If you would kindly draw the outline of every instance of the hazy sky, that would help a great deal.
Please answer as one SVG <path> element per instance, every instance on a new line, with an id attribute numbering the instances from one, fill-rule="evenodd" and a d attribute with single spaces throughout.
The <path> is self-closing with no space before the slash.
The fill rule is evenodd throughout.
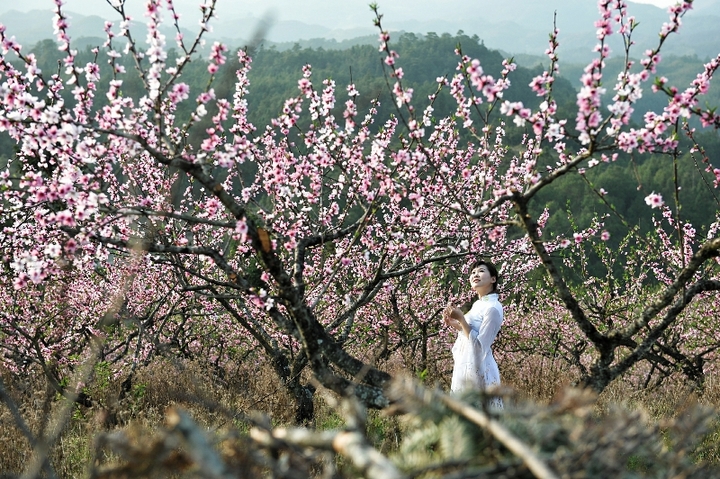
<path id="1" fill-rule="evenodd" d="M 307 27 L 301 38 L 310 38 L 327 35 L 337 38 L 350 38 L 375 32 L 373 25 L 373 15 L 369 7 L 370 0 L 218 0 L 218 24 L 225 23 L 224 31 L 218 33 L 227 38 L 234 23 L 248 25 L 248 20 L 256 23 L 263 17 L 270 21 L 270 37 L 279 38 L 286 35 L 295 35 L 295 26 L 286 24 L 281 27 L 279 22 L 302 22 Z M 388 30 L 426 31 L 435 28 L 448 30 L 457 24 L 458 16 L 470 11 L 476 14 L 488 11 L 482 18 L 488 20 L 501 17 L 505 19 L 524 3 L 530 6 L 547 8 L 548 14 L 545 20 L 534 17 L 530 21 L 550 24 L 553 10 L 566 13 L 582 3 L 594 6 L 598 0 L 508 0 L 498 4 L 492 0 L 376 0 L 384 17 L 383 26 Z M 117 16 L 106 0 L 64 0 L 64 10 L 70 13 L 70 25 L 73 25 L 73 13 L 99 16 L 116 22 Z M 200 0 L 174 0 L 174 4 L 181 14 L 181 27 L 194 31 L 198 26 Z M 54 4 L 53 0 L 0 0 L 0 14 L 10 10 L 30 11 L 38 9 L 51 10 Z M 126 10 L 136 20 L 143 21 L 145 0 L 125 0 Z M 630 0 L 639 3 L 648 3 L 664 9 L 678 0 Z M 558 26 L 562 29 L 567 26 L 568 17 L 558 18 Z M 22 25 L 7 25 L 9 32 Z M 321 27 L 308 31 L 308 27 Z M 466 23 L 464 28 L 473 29 Z M 529 21 L 526 15 L 523 21 Z"/>
<path id="2" fill-rule="evenodd" d="M 221 13 L 229 13 L 252 12 L 257 16 L 261 16 L 264 11 L 273 10 L 277 18 L 281 20 L 301 19 L 305 21 L 314 17 L 320 21 L 331 11 L 339 11 L 352 12 L 353 16 L 358 14 L 370 17 L 368 5 L 371 0 L 344 0 L 338 1 L 312 0 L 221 0 L 218 3 Z M 65 0 L 66 10 L 86 14 L 94 14 L 102 16 L 112 15 L 112 11 L 105 0 Z M 35 9 L 51 9 L 53 4 L 52 0 L 24 0 L 20 1 L 0 0 L 0 13 L 10 10 L 28 11 Z M 386 7 L 390 10 L 398 10 L 402 9 L 411 14 L 417 7 L 417 0 L 378 0 L 381 10 Z M 195 13 L 201 0 L 174 0 L 177 7 L 186 15 Z M 652 4 L 664 8 L 677 2 L 677 0 L 631 0 L 638 3 Z M 145 0 L 126 0 L 126 5 L 137 15 L 141 15 L 139 8 L 145 4 Z M 483 5 L 483 0 L 467 0 L 468 6 L 478 6 Z M 577 0 L 581 1 L 596 2 L 596 0 Z M 526 0 L 533 3 L 538 0 Z"/>
<path id="3" fill-rule="evenodd" d="M 678 2 L 676 1 L 678 0 L 632 0 L 638 3 L 653 4 L 653 5 L 664 8 L 673 5 Z"/>

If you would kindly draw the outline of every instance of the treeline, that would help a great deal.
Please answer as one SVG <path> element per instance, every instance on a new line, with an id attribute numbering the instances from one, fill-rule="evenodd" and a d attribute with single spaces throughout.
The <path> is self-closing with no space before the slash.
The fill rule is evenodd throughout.
<path id="1" fill-rule="evenodd" d="M 548 224 L 550 234 L 572 235 L 573 231 L 588 226 L 594 216 L 611 213 L 605 225 L 613 241 L 625 236 L 627 225 L 638 225 L 644 229 L 652 227 L 648 206 L 642 200 L 651 192 L 658 192 L 674 208 L 673 199 L 678 188 L 682 217 L 695 225 L 701 234 L 713 219 L 707 205 L 717 203 L 719 194 L 712 184 L 714 177 L 705 172 L 706 181 L 690 180 L 693 170 L 707 168 L 700 153 L 690 153 L 691 142 L 681 137 L 682 157 L 675 163 L 669 155 L 620 155 L 614 163 L 598 170 L 589 170 L 585 177 L 574 176 L 558 181 L 545 191 L 535 206 L 537 212 L 548 205 L 553 213 Z M 249 118 L 256 126 L 262 127 L 280 113 L 285 100 L 300 93 L 297 86 L 304 65 L 312 65 L 314 86 L 321 90 L 323 79 L 332 79 L 336 84 L 336 114 L 340 119 L 346 98 L 345 86 L 353 82 L 361 95 L 356 99 L 360 119 L 368 110 L 373 99 L 380 101 L 374 128 L 397 113 L 390 90 L 395 79 L 387 77 L 382 63 L 383 56 L 374 45 L 355 45 L 345 50 L 296 47 L 281 51 L 260 46 L 251 52 L 253 59 L 250 75 Z M 480 61 L 486 73 L 499 78 L 504 57 L 500 52 L 486 48 L 480 38 L 462 33 L 439 35 L 431 32 L 425 35 L 405 33 L 391 40 L 391 47 L 399 53 L 399 63 L 404 71 L 403 86 L 413 88 L 415 99 L 423 99 L 437 91 L 437 77 L 454 75 L 459 59 L 454 50 L 460 46 L 462 53 Z M 527 86 L 533 78 L 544 70 L 539 64 L 531 68 L 520 66 L 510 76 L 511 86 L 505 97 L 536 109 L 541 101 Z M 658 76 L 665 75 L 680 85 L 688 85 L 703 63 L 695 57 L 675 57 L 663 60 Z M 553 95 L 559 106 L 560 117 L 568 118 L 571 126 L 576 114 L 576 90 L 568 79 L 561 77 L 555 81 Z M 45 76 L 64 70 L 58 64 L 61 54 L 52 40 L 44 40 L 32 49 Z M 195 95 L 207 88 L 210 78 L 205 60 L 198 57 L 186 67 L 182 80 L 189 85 Z M 234 55 L 229 53 L 227 64 L 217 73 L 212 86 L 219 97 L 231 98 L 234 90 L 236 62 Z M 123 75 L 123 95 L 136 98 L 145 93 L 134 64 L 123 58 L 128 74 Z M 456 107 L 455 100 L 446 92 L 437 97 L 433 106 L 436 118 L 452 115 Z M 698 135 L 707 155 L 711 159 L 720 157 L 720 139 L 715 132 Z M 77 54 L 76 65 L 96 61 L 102 66 L 106 61 L 104 52 L 95 53 L 89 47 Z M 529 127 L 519 128 L 506 119 L 507 138 L 511 146 L 520 144 L 523 134 L 530 133 Z M 653 94 L 648 87 L 641 104 L 660 110 L 667 100 L 660 94 Z M 610 60 L 606 72 L 606 88 L 611 92 L 620 67 L 619 60 Z M 0 155 L 11 155 L 14 144 L 5 134 L 0 139 Z M 177 113 L 180 121 L 189 118 L 196 105 L 188 100 Z M 100 80 L 96 94 L 97 108 L 104 104 L 107 82 Z M 573 67 L 563 67 L 563 73 L 580 76 L 581 71 Z M 592 191 L 601 188 L 608 192 L 603 199 Z M 554 153 L 548 150 L 546 162 L 554 163 Z M 204 129 L 199 124 L 193 131 L 202 137 Z M 719 96 L 720 89 L 714 88 L 709 95 Z M 171 51 L 168 64 L 173 64 L 175 53 Z M 503 120 L 497 112 L 495 122 Z M 65 92 L 70 102 L 70 92 Z"/>

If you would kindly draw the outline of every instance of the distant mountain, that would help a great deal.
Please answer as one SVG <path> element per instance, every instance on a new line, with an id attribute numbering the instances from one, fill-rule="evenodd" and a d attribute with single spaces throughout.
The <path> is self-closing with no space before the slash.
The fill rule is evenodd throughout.
<path id="1" fill-rule="evenodd" d="M 53 12 L 49 9 L 44 9 L 25 12 L 13 10 L 0 14 L 0 23 L 6 26 L 6 35 L 15 36 L 17 41 L 24 46 L 31 47 L 41 40 L 53 39 Z M 70 19 L 70 27 L 68 31 L 71 37 L 71 41 L 75 48 L 81 48 L 87 45 L 98 46 L 105 41 L 104 25 L 106 20 L 96 15 L 85 15 L 68 12 Z M 131 33 L 143 43 L 146 36 L 146 30 L 143 22 L 133 21 L 131 25 Z M 177 31 L 170 25 L 164 25 L 161 30 L 166 37 L 168 43 L 172 43 Z M 192 31 L 184 29 L 184 35 L 191 35 Z M 117 45 L 120 48 L 124 47 L 124 41 Z"/>
<path id="2" fill-rule="evenodd" d="M 564 62 L 583 62 L 587 60 L 596 42 L 594 22 L 597 17 L 597 2 L 593 0 L 506 0 L 492 3 L 488 0 L 415 0 L 411 9 L 407 8 L 407 0 L 385 0 L 380 2 L 384 28 L 397 32 L 402 31 L 423 34 L 430 32 L 455 34 L 459 29 L 470 35 L 477 34 L 488 47 L 514 54 L 542 55 L 547 45 L 547 34 L 552 29 L 554 14 L 560 31 L 560 55 Z M 222 1 L 209 40 L 219 39 L 234 47 L 242 46 L 259 33 L 264 37 L 266 44 L 285 43 L 318 44 L 321 38 L 329 39 L 328 46 L 340 48 L 355 43 L 352 39 L 359 37 L 376 38 L 377 30 L 373 25 L 373 16 L 365 1 L 350 0 L 336 3 L 330 8 L 325 0 L 274 0 L 275 10 L 267 10 L 254 0 L 246 0 L 249 10 L 236 12 L 238 3 Z M 694 9 L 684 17 L 684 28 L 664 48 L 665 54 L 686 55 L 695 54 L 702 58 L 718 55 L 720 47 L 720 0 L 695 0 Z M 21 44 L 31 45 L 52 35 L 52 11 L 48 8 L 24 13 L 11 11 L 0 14 L 0 22 L 7 26 L 9 35 L 15 35 Z M 657 34 L 663 22 L 668 20 L 667 11 L 653 6 L 629 2 L 629 11 L 640 22 L 634 34 L 636 54 L 657 45 Z M 71 13 L 71 36 L 78 40 L 83 37 L 101 37 L 104 20 L 95 14 L 112 13 L 107 5 L 95 5 L 84 13 Z M 175 4 L 185 9 L 181 24 L 188 27 L 186 38 L 197 28 L 193 7 L 198 0 L 176 0 Z M 141 22 L 132 27 L 136 37 L 144 41 L 141 13 L 134 16 Z M 171 45 L 176 34 L 170 24 L 164 24 L 164 31 Z M 52 5 L 48 0 L 25 0 L 24 6 Z M 80 0 L 68 0 L 68 9 L 78 8 Z M 616 40 L 609 45 L 617 54 L 622 48 Z"/>
<path id="3" fill-rule="evenodd" d="M 501 2 L 457 0 L 414 0 L 412 9 L 406 9 L 407 2 L 387 1 L 380 2 L 384 27 L 392 31 L 451 33 L 461 30 L 470 35 L 477 34 L 487 46 L 514 53 L 542 54 L 546 47 L 548 33 L 552 30 L 554 14 L 560 31 L 561 51 L 566 61 L 585 61 L 596 42 L 594 23 L 598 16 L 597 0 L 505 0 Z M 667 45 L 666 54 L 681 54 L 696 53 L 699 57 L 715 56 L 720 50 L 720 0 L 696 0 L 694 9 L 685 16 L 683 30 Z M 667 10 L 644 4 L 637 4 L 629 2 L 629 11 L 640 23 L 634 35 L 639 51 L 656 46 L 661 25 L 669 19 Z M 286 24 L 279 23 L 270 32 L 269 39 L 274 41 L 273 34 L 280 31 L 286 36 L 291 36 Z M 378 33 L 370 27 L 372 19 L 369 11 L 365 17 L 361 16 L 368 26 L 368 33 Z M 338 14 L 334 24 L 339 26 L 346 25 L 348 20 Z M 617 42 L 610 45 L 615 50 L 621 49 L 621 45 Z M 338 39 L 348 38 L 337 33 L 332 37 Z M 311 0 L 302 5 L 315 3 Z M 469 9 L 468 4 L 477 5 Z"/>

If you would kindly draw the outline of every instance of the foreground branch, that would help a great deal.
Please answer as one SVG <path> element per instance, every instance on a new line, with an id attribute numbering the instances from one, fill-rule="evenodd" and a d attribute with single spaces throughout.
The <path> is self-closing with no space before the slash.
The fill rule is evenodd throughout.
<path id="1" fill-rule="evenodd" d="M 252 439 L 264 446 L 276 448 L 283 446 L 321 449 L 335 452 L 344 456 L 351 460 L 353 464 L 361 470 L 364 476 L 373 479 L 399 479 L 407 477 L 399 472 L 393 463 L 386 457 L 370 445 L 364 435 L 357 431 L 324 431 L 318 432 L 307 429 L 297 428 L 279 428 L 271 431 L 253 428 L 250 433 Z"/>
<path id="2" fill-rule="evenodd" d="M 560 479 L 535 453 L 530 447 L 514 435 L 500 423 L 485 412 L 478 410 L 455 398 L 436 390 L 425 389 L 409 379 L 393 381 L 390 396 L 395 399 L 402 400 L 409 397 L 421 401 L 426 406 L 441 402 L 454 412 L 483 428 L 524 463 L 533 474 L 539 479 Z"/>

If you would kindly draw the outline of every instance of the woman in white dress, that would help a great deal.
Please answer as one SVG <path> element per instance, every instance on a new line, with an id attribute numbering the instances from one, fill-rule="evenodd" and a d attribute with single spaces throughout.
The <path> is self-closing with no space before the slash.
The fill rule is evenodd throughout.
<path id="1" fill-rule="evenodd" d="M 491 386 L 500 384 L 500 376 L 498 367 L 492 353 L 491 346 L 495 339 L 503 322 L 503 308 L 498 299 L 497 288 L 498 272 L 494 265 L 485 261 L 478 261 L 472 267 L 469 280 L 471 287 L 479 296 L 466 316 L 455 305 L 449 304 L 444 311 L 443 318 L 446 325 L 458 331 L 458 337 L 452 349 L 454 364 L 451 386 L 451 392 L 458 392 L 469 389 L 485 389 Z M 501 399 L 496 398 L 491 401 L 491 406 L 503 408 Z"/>

